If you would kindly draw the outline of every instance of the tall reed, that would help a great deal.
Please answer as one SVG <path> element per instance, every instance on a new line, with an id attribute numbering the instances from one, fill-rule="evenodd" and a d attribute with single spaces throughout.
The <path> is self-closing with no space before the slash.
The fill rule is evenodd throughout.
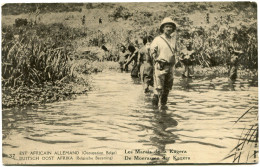
<path id="1" fill-rule="evenodd" d="M 73 52 L 73 48 L 70 44 L 70 40 L 74 38 L 75 39 L 77 34 L 69 33 L 70 30 L 61 25 L 54 25 L 48 26 L 38 25 L 33 27 L 29 26 L 19 27 L 20 28 L 12 27 L 3 27 L 2 52 L 2 81 L 3 87 L 16 87 L 20 85 L 27 85 L 27 86 L 51 81 L 52 82 L 59 80 L 61 80 L 65 77 L 72 77 L 71 66 L 72 56 Z"/>

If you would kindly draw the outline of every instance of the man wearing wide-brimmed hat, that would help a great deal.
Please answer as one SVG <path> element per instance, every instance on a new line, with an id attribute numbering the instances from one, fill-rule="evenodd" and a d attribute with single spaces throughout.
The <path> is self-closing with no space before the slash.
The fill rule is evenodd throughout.
<path id="1" fill-rule="evenodd" d="M 151 53 L 155 63 L 154 64 L 154 93 L 153 104 L 157 106 L 161 109 L 167 109 L 166 105 L 169 92 L 171 89 L 173 85 L 173 67 L 176 63 L 175 59 L 176 55 L 176 39 L 173 35 L 176 29 L 176 23 L 170 18 L 168 17 L 164 19 L 163 20 L 160 26 L 160 31 L 162 34 L 156 37 L 153 41 L 151 45 Z"/>

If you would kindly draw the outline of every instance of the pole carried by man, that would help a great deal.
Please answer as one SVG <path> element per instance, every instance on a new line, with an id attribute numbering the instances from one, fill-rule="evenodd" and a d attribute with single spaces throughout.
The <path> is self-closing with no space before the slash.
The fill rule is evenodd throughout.
<path id="1" fill-rule="evenodd" d="M 170 18 L 168 17 L 164 19 L 163 20 L 160 26 L 160 31 L 162 34 L 156 37 L 153 41 L 150 48 L 152 57 L 153 57 L 155 63 L 154 64 L 154 91 L 153 104 L 159 107 L 159 109 L 167 109 L 167 105 L 166 107 L 169 92 L 172 88 L 173 84 L 173 66 L 175 65 L 176 61 L 177 52 L 176 43 L 176 39 L 173 35 L 176 29 L 176 23 Z"/>

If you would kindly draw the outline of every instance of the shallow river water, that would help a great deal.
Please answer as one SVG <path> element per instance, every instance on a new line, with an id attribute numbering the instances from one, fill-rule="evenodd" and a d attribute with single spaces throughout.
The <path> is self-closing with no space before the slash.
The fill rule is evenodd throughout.
<path id="1" fill-rule="evenodd" d="M 3 131 L 3 163 L 8 164 L 54 164 L 58 163 L 73 164 L 89 164 L 104 163 L 113 164 L 117 163 L 126 164 L 167 163 L 232 163 L 233 157 L 223 160 L 237 144 L 244 128 L 247 129 L 252 125 L 257 123 L 258 99 L 258 92 L 257 81 L 249 79 L 238 79 L 233 86 L 229 84 L 226 78 L 209 78 L 205 77 L 189 79 L 183 79 L 179 77 L 175 77 L 173 89 L 169 94 L 167 111 L 159 111 L 151 105 L 152 93 L 144 94 L 139 80 L 131 78 L 129 73 L 121 73 L 114 71 L 107 71 L 93 75 L 93 81 L 94 89 L 85 95 L 80 95 L 74 100 L 53 103 L 35 107 L 29 107 L 22 109 L 3 109 L 2 121 Z M 249 108 L 250 110 L 239 122 L 235 123 Z M 249 152 L 254 150 L 253 146 L 249 148 Z"/>

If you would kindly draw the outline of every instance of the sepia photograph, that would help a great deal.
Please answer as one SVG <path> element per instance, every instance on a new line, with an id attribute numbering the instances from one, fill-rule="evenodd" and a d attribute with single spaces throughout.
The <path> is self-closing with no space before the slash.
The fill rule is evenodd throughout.
<path id="1" fill-rule="evenodd" d="M 1 3 L 1 69 L 2 129 L 2 165 L 214 165 L 259 164 L 258 121 L 258 47 L 257 24 L 257 3 L 252 1 L 186 2 L 75 2 L 44 2 L 38 3 L 29 2 Z"/>

